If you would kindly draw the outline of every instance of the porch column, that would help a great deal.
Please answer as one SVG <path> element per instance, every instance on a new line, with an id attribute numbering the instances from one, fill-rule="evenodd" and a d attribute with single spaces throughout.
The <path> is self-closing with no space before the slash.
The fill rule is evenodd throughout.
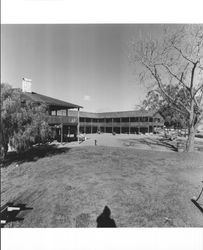
<path id="1" fill-rule="evenodd" d="M 154 118 L 152 116 L 152 124 L 151 122 L 152 126 L 151 124 L 152 128 L 152 133 L 154 133 Z"/>
<path id="2" fill-rule="evenodd" d="M 106 118 L 104 118 L 104 133 L 106 133 Z"/>
<path id="3" fill-rule="evenodd" d="M 77 135 L 77 140 L 79 143 L 79 139 L 80 127 L 80 121 L 79 116 L 80 108 L 78 108 L 77 117 L 78 121 L 77 128 L 77 133 L 78 137 Z"/>
<path id="4" fill-rule="evenodd" d="M 61 123 L 61 143 L 63 143 L 63 123 Z"/>
<path id="5" fill-rule="evenodd" d="M 147 117 L 148 130 L 148 134 L 150 132 L 149 127 L 149 117 Z"/>
<path id="6" fill-rule="evenodd" d="M 84 118 L 84 132 L 86 135 L 86 118 Z"/>
<path id="7" fill-rule="evenodd" d="M 129 118 L 129 135 L 130 133 L 130 116 Z"/>
<path id="8" fill-rule="evenodd" d="M 120 135 L 122 133 L 121 122 L 121 117 L 120 120 Z"/>
<path id="9" fill-rule="evenodd" d="M 91 120 L 91 124 L 90 122 L 91 126 L 90 124 L 91 128 L 91 135 L 93 131 L 92 127 L 93 119 L 94 118 L 90 118 Z"/>

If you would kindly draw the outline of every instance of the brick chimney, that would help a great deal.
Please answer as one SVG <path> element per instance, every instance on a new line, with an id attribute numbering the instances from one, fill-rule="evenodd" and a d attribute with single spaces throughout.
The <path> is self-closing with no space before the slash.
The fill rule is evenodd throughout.
<path id="1" fill-rule="evenodd" d="M 32 91 L 32 80 L 31 79 L 23 78 L 22 79 L 22 90 L 23 92 L 27 92 L 31 93 Z"/>

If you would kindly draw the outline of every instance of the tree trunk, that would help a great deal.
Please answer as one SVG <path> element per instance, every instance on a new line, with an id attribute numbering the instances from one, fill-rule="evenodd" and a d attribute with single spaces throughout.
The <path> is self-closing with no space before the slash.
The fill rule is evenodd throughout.
<path id="1" fill-rule="evenodd" d="M 194 120 L 194 102 L 192 99 L 191 104 L 191 108 L 189 116 L 188 134 L 188 138 L 186 144 L 186 150 L 184 151 L 189 152 L 193 152 L 194 150 L 194 145 L 196 129 L 194 122 L 195 118 Z"/>
<path id="2" fill-rule="evenodd" d="M 186 144 L 186 152 L 192 152 L 194 151 L 194 147 L 195 135 L 196 131 L 194 127 L 195 126 L 191 126 L 190 128 L 189 126 L 188 134 L 188 138 Z"/>

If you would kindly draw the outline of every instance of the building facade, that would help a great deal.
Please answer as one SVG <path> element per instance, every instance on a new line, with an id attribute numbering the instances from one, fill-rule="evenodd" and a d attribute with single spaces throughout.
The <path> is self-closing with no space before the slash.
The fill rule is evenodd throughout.
<path id="1" fill-rule="evenodd" d="M 76 140 L 78 134 L 83 133 L 87 134 L 98 133 L 114 133 L 119 134 L 123 133 L 125 134 L 154 133 L 159 128 L 163 128 L 164 124 L 164 120 L 162 116 L 157 112 L 147 111 L 134 111 L 112 112 L 95 113 L 85 112 L 81 112 L 80 110 L 82 107 L 78 105 L 66 102 L 53 98 L 33 92 L 23 92 L 24 99 L 37 103 L 42 104 L 46 104 L 48 108 L 47 119 L 48 123 L 53 131 L 54 139 L 55 139 L 61 142 L 67 141 Z"/>
<path id="2" fill-rule="evenodd" d="M 25 101 L 27 100 L 37 104 L 45 104 L 48 108 L 47 115 L 47 119 L 48 123 L 52 129 L 55 139 L 62 142 L 67 141 L 78 138 L 79 141 L 79 136 L 77 137 L 80 133 L 86 133 L 86 134 L 99 132 L 104 133 L 115 133 L 119 134 L 124 133 L 130 134 L 149 133 L 154 133 L 159 128 L 163 128 L 164 124 L 164 119 L 158 112 L 154 111 L 133 111 L 111 112 L 96 113 L 84 112 L 80 112 L 81 106 L 50 97 L 33 92 L 32 91 L 31 85 L 32 80 L 23 78 L 22 87 L 23 94 L 23 98 Z"/>
<path id="3" fill-rule="evenodd" d="M 115 133 L 119 134 L 124 133 L 130 134 L 149 133 L 154 133 L 159 128 L 163 128 L 164 124 L 164 120 L 162 116 L 158 112 L 146 111 L 125 111 L 121 112 L 106 112 L 100 113 L 80 112 L 79 127 L 80 133 L 95 133 L 99 132 L 108 133 Z M 74 111 L 70 111 L 70 116 L 75 117 L 76 113 Z"/>
<path id="4" fill-rule="evenodd" d="M 53 98 L 33 92 L 26 92 L 24 91 L 22 95 L 23 99 L 26 101 L 30 101 L 37 104 L 44 104 L 46 105 L 48 109 L 47 114 L 47 121 L 52 130 L 54 139 L 55 139 L 61 142 L 75 140 L 77 137 L 78 132 L 79 134 L 79 114 L 81 106 L 74 104 L 66 102 Z M 75 115 L 70 117 L 69 112 L 70 110 L 75 110 Z"/>

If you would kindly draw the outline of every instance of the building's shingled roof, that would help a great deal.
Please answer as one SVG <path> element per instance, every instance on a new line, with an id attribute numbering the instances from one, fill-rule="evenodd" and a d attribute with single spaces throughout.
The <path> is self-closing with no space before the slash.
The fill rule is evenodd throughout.
<path id="1" fill-rule="evenodd" d="M 137 111 L 133 110 L 135 111 L 127 111 L 109 112 L 95 113 L 87 112 L 83 112 L 85 111 L 80 112 L 80 117 L 91 118 L 97 118 L 95 119 L 102 118 L 111 118 L 128 117 L 147 117 L 153 116 L 159 112 L 155 111 L 140 111 L 142 110 Z M 76 114 L 76 112 L 72 110 L 70 110 L 69 113 L 70 116 L 75 116 Z"/>
<path id="2" fill-rule="evenodd" d="M 81 108 L 83 107 L 75 104 L 70 103 L 60 100 L 50 97 L 33 92 L 29 93 L 30 92 L 23 92 L 22 94 L 26 101 L 27 100 L 28 100 L 32 102 L 39 103 L 43 103 L 48 105 L 55 106 L 58 108 L 64 109 L 67 108 Z"/>

